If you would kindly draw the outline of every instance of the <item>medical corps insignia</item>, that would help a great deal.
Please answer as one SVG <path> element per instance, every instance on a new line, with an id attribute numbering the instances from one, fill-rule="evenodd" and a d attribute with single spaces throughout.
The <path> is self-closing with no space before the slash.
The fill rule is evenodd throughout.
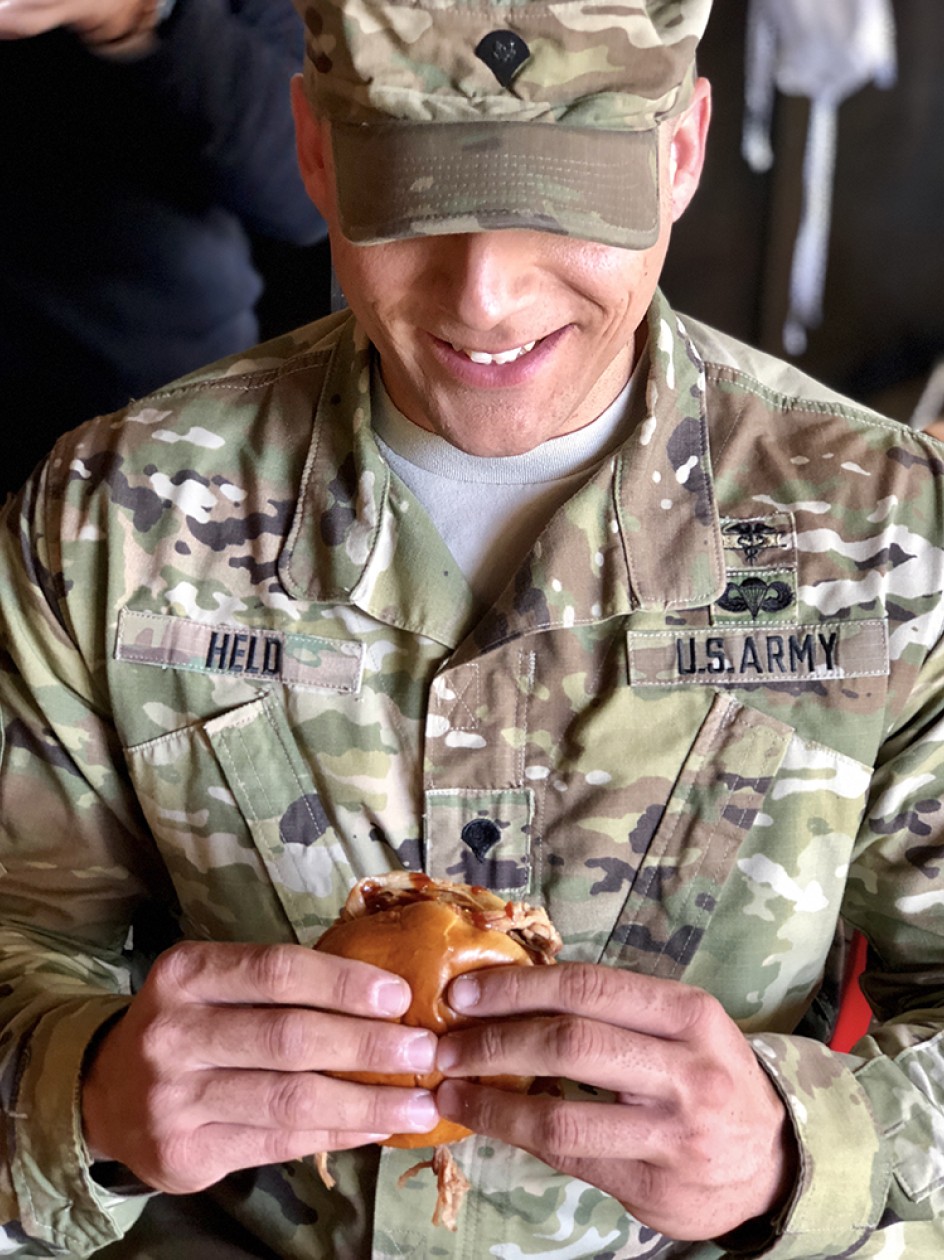
<path id="1" fill-rule="evenodd" d="M 731 517 L 723 518 L 721 526 L 722 539 L 728 568 L 793 568 L 795 564 L 794 520 L 789 512 L 778 512 L 764 517 L 735 518 Z"/>

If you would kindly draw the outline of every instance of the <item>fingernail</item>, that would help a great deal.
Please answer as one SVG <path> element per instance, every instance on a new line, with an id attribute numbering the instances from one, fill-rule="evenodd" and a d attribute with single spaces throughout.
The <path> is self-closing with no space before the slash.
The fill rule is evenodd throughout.
<path id="1" fill-rule="evenodd" d="M 462 1107 L 456 1081 L 444 1080 L 438 1088 L 436 1094 L 437 1104 L 441 1116 L 456 1119 L 462 1114 Z"/>
<path id="2" fill-rule="evenodd" d="M 409 1005 L 410 997 L 410 992 L 408 987 L 403 981 L 392 979 L 381 981 L 377 984 L 374 995 L 374 1004 L 378 1013 L 384 1015 L 402 1015 Z"/>
<path id="3" fill-rule="evenodd" d="M 480 984 L 476 978 L 467 975 L 458 977 L 451 984 L 448 997 L 449 1003 L 454 1009 L 461 1010 L 469 1009 L 477 1004 L 480 998 Z"/>
<path id="4" fill-rule="evenodd" d="M 460 1109 L 459 1096 L 455 1081 L 444 1081 L 436 1091 L 436 1105 L 440 1110 L 440 1115 L 454 1114 Z"/>
<path id="5" fill-rule="evenodd" d="M 403 1047 L 404 1058 L 408 1066 L 417 1071 L 426 1072 L 432 1069 L 436 1060 L 437 1040 L 435 1036 L 424 1030 L 417 1030 L 409 1039 L 405 1039 Z"/>
<path id="6" fill-rule="evenodd" d="M 439 1040 L 436 1055 L 436 1066 L 441 1070 L 449 1070 L 456 1066 L 459 1059 L 459 1055 L 457 1049 L 454 1044 L 447 1039 Z"/>
<path id="7" fill-rule="evenodd" d="M 422 1133 L 431 1130 L 438 1121 L 438 1110 L 432 1094 L 425 1091 L 414 1096 L 408 1105 L 408 1118 L 406 1127 L 410 1131 Z"/>

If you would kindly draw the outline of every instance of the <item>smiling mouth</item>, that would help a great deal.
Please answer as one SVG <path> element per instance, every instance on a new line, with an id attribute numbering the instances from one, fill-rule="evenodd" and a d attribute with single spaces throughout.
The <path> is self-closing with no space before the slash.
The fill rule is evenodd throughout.
<path id="1" fill-rule="evenodd" d="M 495 353 L 491 353 L 475 349 L 468 348 L 449 342 L 454 351 L 464 356 L 474 363 L 484 365 L 496 364 L 501 365 L 512 363 L 531 352 L 541 339 L 539 338 L 519 346 Z"/>

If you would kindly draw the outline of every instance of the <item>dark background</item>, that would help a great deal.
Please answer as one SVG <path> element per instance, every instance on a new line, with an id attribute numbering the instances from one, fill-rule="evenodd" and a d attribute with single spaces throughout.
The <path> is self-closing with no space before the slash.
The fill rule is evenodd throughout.
<path id="1" fill-rule="evenodd" d="M 841 104 L 831 236 L 821 328 L 811 331 L 806 352 L 792 361 L 824 382 L 901 420 L 910 416 L 937 358 L 944 357 L 944 4 L 939 0 L 896 0 L 898 81 L 890 90 L 867 86 Z M 663 288 L 676 307 L 770 352 L 787 357 L 781 340 L 795 230 L 800 212 L 808 101 L 778 96 L 773 137 L 775 167 L 765 175 L 752 172 L 739 153 L 743 113 L 745 0 L 717 0 L 700 55 L 700 70 L 713 84 L 715 108 L 705 176 L 693 203 L 674 231 Z"/>

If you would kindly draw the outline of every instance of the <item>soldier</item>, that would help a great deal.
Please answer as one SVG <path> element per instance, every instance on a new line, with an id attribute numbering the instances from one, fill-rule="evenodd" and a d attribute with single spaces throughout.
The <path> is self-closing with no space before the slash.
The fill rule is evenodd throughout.
<path id="1" fill-rule="evenodd" d="M 438 0 L 299 0 L 309 31 L 304 87 L 294 85 L 301 171 L 328 227 L 348 311 L 193 375 L 65 438 L 7 514 L 2 535 L 2 945 L 4 1254 L 148 1256 L 419 1257 L 932 1256 L 942 1249 L 941 989 L 944 891 L 941 886 L 944 516 L 938 447 L 670 308 L 657 284 L 672 225 L 698 186 L 711 102 L 693 62 L 711 0 L 443 4 Z M 410 996 L 391 974 L 310 951 L 358 877 L 401 868 L 474 883 L 546 908 L 565 940 L 562 966 L 487 972 L 452 985 L 451 1004 L 477 1021 L 444 1039 L 393 1023 Z M 831 1052 L 823 979 L 833 944 L 850 924 L 866 933 L 875 1028 L 848 1056 Z M 426 1132 L 439 1113 L 476 1131 L 454 1151 L 470 1189 L 453 1235 L 431 1224 L 435 1179 L 408 1173 L 416 1154 L 375 1145 L 391 1131 Z M 450 1078 L 435 1092 L 333 1079 L 339 1070 L 423 1072 L 436 1063 Z M 546 1090 L 511 1097 L 467 1079 L 497 1072 L 550 1078 Z M 329 1190 L 306 1156 L 325 1150 L 337 1185 Z"/>

